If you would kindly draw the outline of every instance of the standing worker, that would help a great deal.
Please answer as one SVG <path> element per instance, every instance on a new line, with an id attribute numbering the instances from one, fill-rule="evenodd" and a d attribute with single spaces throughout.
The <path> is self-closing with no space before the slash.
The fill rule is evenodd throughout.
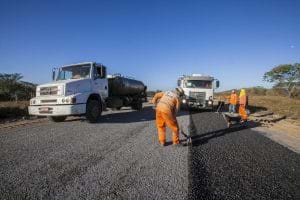
<path id="1" fill-rule="evenodd" d="M 248 104 L 248 95 L 247 97 L 245 89 L 241 89 L 239 97 L 239 114 L 243 122 L 246 121 L 247 121 L 248 115 L 247 113 L 246 108 Z"/>
<path id="2" fill-rule="evenodd" d="M 158 136 L 161 146 L 165 146 L 166 140 L 166 125 L 171 129 L 173 133 L 172 137 L 173 141 L 173 145 L 177 145 L 180 143 L 179 136 L 179 130 L 178 123 L 176 119 L 176 114 L 178 111 L 180 106 L 180 102 L 179 97 L 183 94 L 183 90 L 180 88 L 176 88 L 176 90 L 174 91 L 161 92 L 156 94 L 152 100 L 152 103 L 156 105 L 156 123 L 158 131 Z"/>
<path id="3" fill-rule="evenodd" d="M 229 98 L 229 112 L 231 113 L 235 113 L 236 111 L 236 106 L 238 102 L 238 97 L 234 89 L 233 91 L 232 89 L 231 94 L 231 95 L 226 97 L 228 100 Z"/>

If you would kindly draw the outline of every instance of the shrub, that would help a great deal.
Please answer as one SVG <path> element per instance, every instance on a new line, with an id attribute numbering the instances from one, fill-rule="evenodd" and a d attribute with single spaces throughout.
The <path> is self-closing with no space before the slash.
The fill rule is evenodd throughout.
<path id="1" fill-rule="evenodd" d="M 254 87 L 249 89 L 248 90 L 248 94 L 250 95 L 265 96 L 267 91 L 268 90 L 262 87 Z"/>

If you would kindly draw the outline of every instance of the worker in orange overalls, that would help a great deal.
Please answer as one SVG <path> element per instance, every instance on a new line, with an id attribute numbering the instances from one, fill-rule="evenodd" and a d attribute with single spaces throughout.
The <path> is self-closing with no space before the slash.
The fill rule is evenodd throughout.
<path id="1" fill-rule="evenodd" d="M 231 113 L 235 113 L 236 111 L 236 106 L 238 102 L 238 97 L 235 91 L 236 90 L 232 90 L 231 93 L 231 95 L 226 97 L 229 101 L 229 112 Z"/>
<path id="2" fill-rule="evenodd" d="M 248 95 L 247 97 L 245 89 L 241 89 L 239 97 L 239 114 L 242 120 L 243 121 L 247 121 L 248 117 L 247 111 L 246 108 L 248 104 Z"/>
<path id="3" fill-rule="evenodd" d="M 180 143 L 179 136 L 179 127 L 176 118 L 176 114 L 178 111 L 180 106 L 180 102 L 179 97 L 183 94 L 183 90 L 180 88 L 176 88 L 176 90 L 174 91 L 161 92 L 156 94 L 152 100 L 152 103 L 156 105 L 156 123 L 158 131 L 158 136 L 161 146 L 165 146 L 166 140 L 166 125 L 171 129 L 173 133 L 172 137 L 173 141 L 173 145 L 177 145 Z"/>

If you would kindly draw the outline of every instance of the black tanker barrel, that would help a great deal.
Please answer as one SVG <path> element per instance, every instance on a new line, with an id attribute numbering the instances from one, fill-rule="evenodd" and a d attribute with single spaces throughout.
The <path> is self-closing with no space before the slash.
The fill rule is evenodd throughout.
<path id="1" fill-rule="evenodd" d="M 146 87 L 143 83 L 143 82 L 136 80 L 119 76 L 117 76 L 108 79 L 109 93 L 110 96 L 119 96 L 134 95 L 143 93 L 145 91 Z"/>

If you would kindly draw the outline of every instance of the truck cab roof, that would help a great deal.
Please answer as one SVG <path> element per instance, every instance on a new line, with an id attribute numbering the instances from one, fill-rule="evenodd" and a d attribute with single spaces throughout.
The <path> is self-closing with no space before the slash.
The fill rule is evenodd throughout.
<path id="1" fill-rule="evenodd" d="M 214 79 L 214 77 L 208 76 L 201 76 L 203 75 L 199 76 L 195 76 L 191 75 L 192 76 L 184 76 L 180 77 L 180 80 L 200 80 L 209 81 L 213 81 Z"/>
<path id="2" fill-rule="evenodd" d="M 92 64 L 90 65 L 95 64 L 102 66 L 105 66 L 103 64 L 94 62 L 84 62 L 80 63 L 70 64 L 62 66 L 63 67 L 67 67 L 81 65 L 83 65 Z"/>

